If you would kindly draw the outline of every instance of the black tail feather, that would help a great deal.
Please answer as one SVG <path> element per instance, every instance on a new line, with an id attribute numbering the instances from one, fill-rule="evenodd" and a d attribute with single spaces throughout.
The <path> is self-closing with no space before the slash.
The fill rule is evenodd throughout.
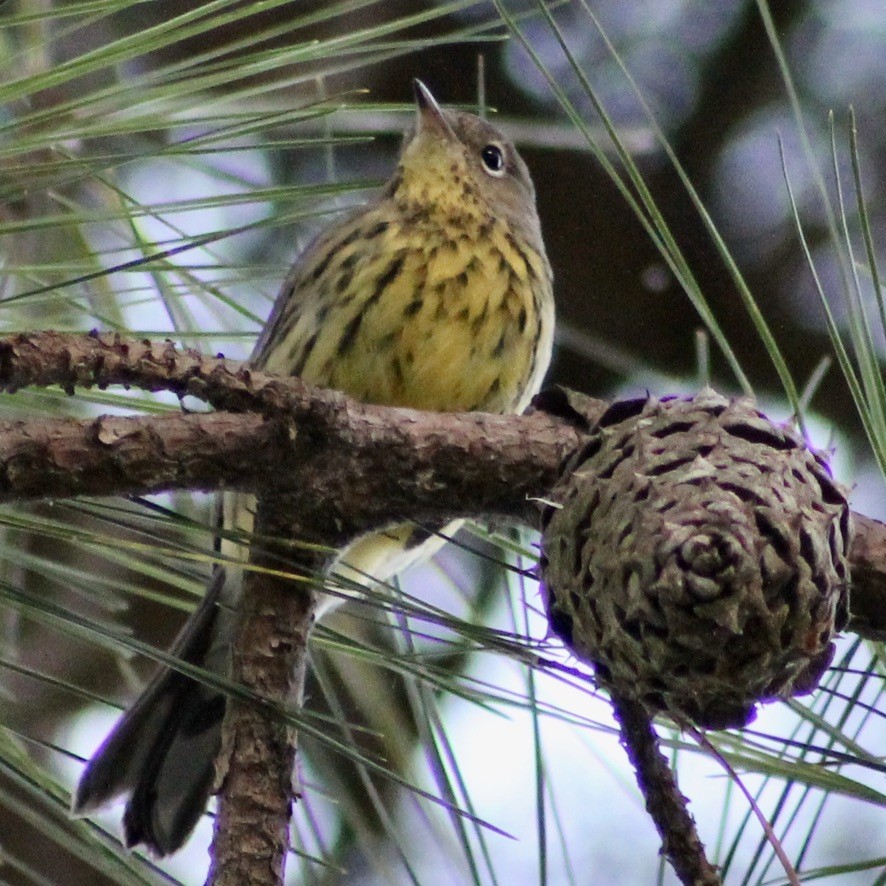
<path id="1" fill-rule="evenodd" d="M 180 849 L 204 810 L 215 779 L 215 760 L 220 748 L 225 695 L 170 668 L 163 668 L 155 675 L 134 705 L 126 712 L 87 765 L 78 784 L 73 806 L 74 813 L 88 813 L 128 793 L 124 827 L 127 846 L 144 843 L 152 852 L 162 856 Z M 201 603 L 179 635 L 170 651 L 181 661 L 204 667 L 219 628 L 219 599 L 225 578 L 224 570 L 217 570 Z"/>

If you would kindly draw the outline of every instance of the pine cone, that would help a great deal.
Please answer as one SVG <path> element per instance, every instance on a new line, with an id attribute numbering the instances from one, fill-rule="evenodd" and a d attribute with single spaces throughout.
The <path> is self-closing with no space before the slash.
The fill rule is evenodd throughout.
<path id="1" fill-rule="evenodd" d="M 848 584 L 849 509 L 844 493 L 831 477 L 826 462 L 790 430 L 772 424 L 746 399 L 728 400 L 708 390 L 691 399 L 648 399 L 615 403 L 599 421 L 587 446 L 566 464 L 544 515 L 542 568 L 551 626 L 580 658 L 594 663 L 599 681 L 644 704 L 650 712 L 666 711 L 709 728 L 741 727 L 753 719 L 755 703 L 812 691 L 833 657 L 832 635 L 846 624 Z"/>

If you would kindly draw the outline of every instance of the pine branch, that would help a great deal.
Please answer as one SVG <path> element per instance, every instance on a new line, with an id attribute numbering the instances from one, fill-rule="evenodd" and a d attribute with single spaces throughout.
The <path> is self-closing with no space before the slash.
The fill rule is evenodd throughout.
<path id="1" fill-rule="evenodd" d="M 234 362 L 115 335 L 34 333 L 0 338 L 0 390 L 57 384 L 68 390 L 118 384 L 199 397 L 221 412 L 143 417 L 102 417 L 90 420 L 44 418 L 0 423 L 0 501 L 91 495 L 143 494 L 174 489 L 241 489 L 258 494 L 257 538 L 295 538 L 335 549 L 363 532 L 397 520 L 431 521 L 459 516 L 500 515 L 535 523 L 537 504 L 553 488 L 562 460 L 585 443 L 588 427 L 609 405 L 582 397 L 581 410 L 572 407 L 572 394 L 559 390 L 536 401 L 540 410 L 531 415 L 436 414 L 366 405 L 293 379 L 274 378 Z M 295 737 L 259 707 L 231 703 L 225 731 L 222 787 L 210 882 L 280 883 L 287 850 Z M 299 702 L 304 677 L 308 635 L 314 619 L 314 593 L 265 571 L 248 571 L 235 644 L 233 677 L 275 705 Z M 686 882 L 716 882 L 716 873 L 706 863 L 692 822 L 655 746 L 654 732 L 613 696 L 639 774 L 643 768 L 650 804 L 655 797 L 666 850 Z M 886 638 L 886 525 L 854 514 L 852 630 L 871 638 Z M 293 551 L 265 542 L 252 546 L 252 562 L 279 567 L 281 553 L 292 563 Z M 295 571 L 316 570 L 320 564 L 295 561 Z"/>
<path id="2" fill-rule="evenodd" d="M 114 336 L 37 334 L 0 339 L 0 389 L 14 390 L 25 385 L 59 384 L 68 390 L 116 384 L 197 396 L 220 409 L 255 412 L 238 416 L 230 412 L 139 417 L 101 417 L 93 420 L 45 419 L 0 423 L 0 501 L 92 495 L 144 494 L 174 489 L 237 489 L 255 492 L 299 491 L 297 507 L 307 507 L 317 498 L 335 519 L 349 524 L 344 537 L 393 520 L 491 514 L 534 520 L 534 507 L 528 499 L 543 495 L 552 484 L 559 462 L 579 441 L 581 432 L 567 422 L 542 414 L 524 417 L 479 414 L 444 415 L 360 404 L 336 392 L 320 390 L 297 379 L 282 379 L 256 372 L 241 364 L 177 349 L 170 343 L 152 345 Z M 397 478 L 391 478 L 391 464 L 398 465 Z M 334 521 L 314 512 L 313 520 Z"/>
<path id="3" fill-rule="evenodd" d="M 177 348 L 172 342 L 154 343 L 114 335 L 41 332 L 0 337 L 0 390 L 13 391 L 26 386 L 60 385 L 66 390 L 117 385 L 198 397 L 223 412 L 142 417 L 103 417 L 87 420 L 50 418 L 0 422 L 0 502 L 91 495 L 141 495 L 163 491 L 229 489 L 300 493 L 292 499 L 293 521 L 307 507 L 315 524 L 340 525 L 332 545 L 393 519 L 433 520 L 461 516 L 498 515 L 536 523 L 535 499 L 543 499 L 554 483 L 561 461 L 583 443 L 583 426 L 570 419 L 540 411 L 526 416 L 427 413 L 358 403 L 336 392 L 317 389 L 295 378 L 280 378 L 253 371 L 241 363 Z M 886 524 L 853 513 L 851 630 L 868 639 L 886 639 Z M 592 410 L 602 413 L 608 403 L 586 399 Z"/>
<path id="4" fill-rule="evenodd" d="M 224 773 L 215 825 L 208 882 L 214 886 L 282 883 L 290 843 L 289 830 L 292 800 L 299 792 L 292 782 L 298 736 L 293 728 L 267 715 L 260 708 L 231 699 L 226 709 L 221 758 L 217 765 Z M 251 544 L 250 563 L 267 569 L 246 571 L 234 641 L 232 679 L 273 703 L 300 705 L 307 668 L 308 638 L 315 619 L 316 597 L 310 585 L 296 583 L 272 571 L 280 569 L 281 555 L 289 559 L 292 568 L 310 575 L 322 567 L 321 554 L 302 549 L 297 555 L 266 542 Z M 322 539 L 324 531 L 292 521 L 288 501 L 268 494 L 258 501 L 254 530 L 261 539 L 280 538 Z"/>
<path id="5" fill-rule="evenodd" d="M 886 642 L 886 525 L 879 521 L 853 512 L 853 533 L 850 554 L 851 571 L 850 622 L 846 629 L 867 639 Z"/>

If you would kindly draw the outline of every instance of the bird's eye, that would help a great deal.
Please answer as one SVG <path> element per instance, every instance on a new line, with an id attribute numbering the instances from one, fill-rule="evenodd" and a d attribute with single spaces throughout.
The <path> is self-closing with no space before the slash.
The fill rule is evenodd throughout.
<path id="1" fill-rule="evenodd" d="M 505 158 L 503 149 L 499 144 L 491 143 L 483 147 L 480 153 L 485 170 L 491 175 L 500 177 L 504 175 L 506 170 L 505 165 Z"/>

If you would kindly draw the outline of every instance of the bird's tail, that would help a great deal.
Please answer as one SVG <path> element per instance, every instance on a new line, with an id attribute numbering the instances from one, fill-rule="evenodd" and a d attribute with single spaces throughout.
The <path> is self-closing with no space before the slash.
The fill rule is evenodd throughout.
<path id="1" fill-rule="evenodd" d="M 168 855 L 181 847 L 200 818 L 210 794 L 216 787 L 216 759 L 221 749 L 222 724 L 226 703 L 226 694 L 167 666 L 156 674 L 132 707 L 126 712 L 86 766 L 74 797 L 73 812 L 86 815 L 124 795 L 128 796 L 123 820 L 126 845 L 144 844 L 157 855 Z M 230 673 L 232 629 L 242 576 L 237 562 L 245 559 L 246 548 L 232 539 L 251 532 L 254 498 L 240 494 L 224 495 L 219 521 L 225 527 L 219 553 L 230 569 L 217 568 L 200 606 L 183 627 L 170 652 L 177 659 L 227 677 Z M 402 525 L 357 539 L 329 568 L 351 588 L 368 587 L 386 580 L 414 562 L 432 555 L 458 526 L 451 523 L 441 535 Z M 316 616 L 336 606 L 343 598 L 321 595 Z"/>
<path id="2" fill-rule="evenodd" d="M 84 769 L 72 804 L 75 814 L 87 814 L 126 794 L 128 799 L 124 815 L 124 831 L 127 847 L 143 843 L 155 854 L 165 855 L 176 851 L 184 843 L 203 812 L 215 781 L 215 760 L 220 749 L 225 694 L 171 668 L 161 668 L 135 703 L 123 716 Z M 225 571 L 217 568 L 199 608 L 190 617 L 172 647 L 171 654 L 183 662 L 225 673 L 230 644 L 224 635 L 230 631 L 230 613 L 218 606 L 225 581 Z"/>

